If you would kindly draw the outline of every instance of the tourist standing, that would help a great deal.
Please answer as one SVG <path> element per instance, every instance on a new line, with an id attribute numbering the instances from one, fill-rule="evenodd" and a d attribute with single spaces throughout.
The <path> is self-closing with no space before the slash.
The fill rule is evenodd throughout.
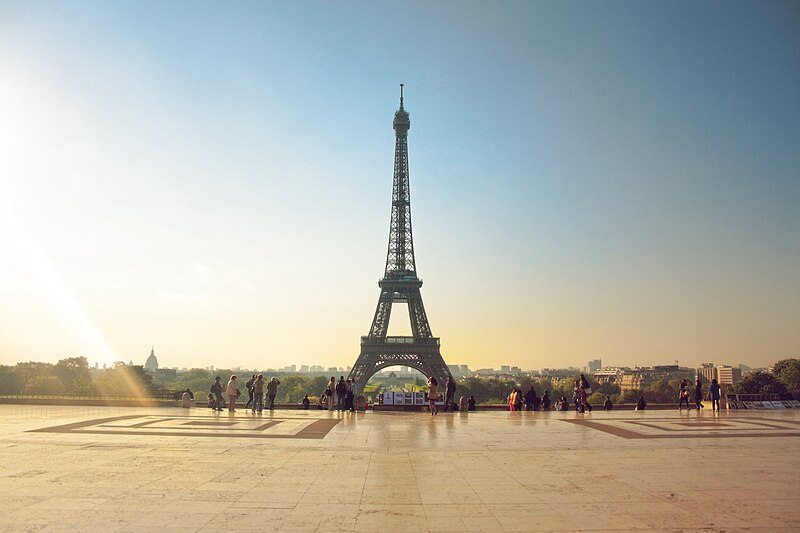
<path id="1" fill-rule="evenodd" d="M 353 382 L 349 377 L 345 382 L 346 384 L 345 409 L 353 412 L 355 411 L 354 404 L 354 396 L 355 390 Z"/>
<path id="2" fill-rule="evenodd" d="M 469 395 L 471 396 L 468 399 L 468 411 L 475 411 L 476 409 L 476 402 L 473 395 Z"/>
<path id="3" fill-rule="evenodd" d="M 271 377 L 270 381 L 267 384 L 267 394 L 269 398 L 269 409 L 274 411 L 274 403 L 277 392 L 278 386 L 281 382 L 274 377 Z"/>
<path id="4" fill-rule="evenodd" d="M 216 411 L 222 411 L 222 404 L 223 400 L 222 395 L 223 388 L 221 384 L 221 377 L 217 376 L 214 382 L 211 387 L 211 394 L 213 394 L 214 398 L 212 409 Z"/>
<path id="5" fill-rule="evenodd" d="M 551 403 L 550 404 L 549 392 L 546 390 L 543 394 L 541 400 L 541 405 L 543 410 L 545 411 L 549 411 Z"/>
<path id="6" fill-rule="evenodd" d="M 610 401 L 610 396 L 607 395 L 603 406 L 604 410 L 612 410 L 613 406 L 611 399 Z"/>
<path id="7" fill-rule="evenodd" d="M 345 402 L 347 389 L 345 380 L 343 376 L 340 376 L 340 380 L 336 385 L 336 390 L 337 410 L 343 410 Z"/>
<path id="8" fill-rule="evenodd" d="M 637 405 L 635 409 L 637 411 L 641 411 L 646 409 L 647 404 L 642 394 L 639 399 L 637 403 Z M 687 408 L 688 410 L 688 406 L 687 404 Z"/>
<path id="9" fill-rule="evenodd" d="M 524 396 L 526 410 L 531 411 L 535 411 L 537 408 L 538 398 L 533 386 L 531 386 Z"/>
<path id="10" fill-rule="evenodd" d="M 721 393 L 720 386 L 716 378 L 712 380 L 710 388 L 710 393 L 712 404 L 712 411 L 720 412 L 720 403 Z"/>
<path id="11" fill-rule="evenodd" d="M 336 400 L 336 389 L 337 385 L 335 377 L 331 377 L 326 389 L 325 394 L 328 404 L 328 410 L 333 411 Z"/>
<path id="12" fill-rule="evenodd" d="M 229 412 L 235 412 L 235 408 L 237 397 L 239 392 L 236 386 L 237 375 L 232 375 L 229 380 L 227 384 L 226 391 L 229 397 L 229 404 L 228 408 Z"/>
<path id="13" fill-rule="evenodd" d="M 252 406 L 252 412 L 256 412 L 256 409 L 260 413 L 262 412 L 263 408 L 264 382 L 263 375 L 259 374 L 256 378 L 254 382 L 252 387 L 251 394 L 253 399 Z"/>
<path id="14" fill-rule="evenodd" d="M 449 407 L 453 411 L 454 403 L 454 397 L 456 390 L 456 382 L 452 376 L 448 376 L 448 378 L 445 387 L 445 412 L 447 412 Z"/>
<path id="15" fill-rule="evenodd" d="M 245 385 L 247 389 L 248 395 L 248 400 L 246 403 L 244 408 L 246 409 L 249 407 L 253 406 L 253 409 L 255 409 L 255 406 L 253 402 L 254 398 L 253 385 L 257 377 L 254 373 L 248 381 L 247 381 Z"/>
<path id="16" fill-rule="evenodd" d="M 702 384 L 699 376 L 696 380 L 695 389 L 695 400 L 696 408 L 699 412 L 702 408 L 703 410 L 702 399 L 703 395 L 702 390 Z"/>
<path id="17" fill-rule="evenodd" d="M 301 403 L 303 407 L 303 410 L 309 410 L 310 404 L 310 400 L 307 394 L 306 394 L 302 400 Z"/>
<path id="18" fill-rule="evenodd" d="M 689 409 L 689 391 L 688 382 L 683 378 L 680 384 L 679 397 L 679 410 L 681 410 L 685 402 L 687 410 Z"/>
<path id="19" fill-rule="evenodd" d="M 438 380 L 432 376 L 428 379 L 427 383 L 429 390 L 428 396 L 430 412 L 432 416 L 438 413 L 436 402 L 439 398 L 438 389 Z"/>

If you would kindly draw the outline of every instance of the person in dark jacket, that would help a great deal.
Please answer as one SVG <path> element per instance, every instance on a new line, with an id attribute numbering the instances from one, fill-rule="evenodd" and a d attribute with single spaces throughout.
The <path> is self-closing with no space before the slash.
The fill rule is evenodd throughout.
<path id="1" fill-rule="evenodd" d="M 546 390 L 543 394 L 541 398 L 541 402 L 540 402 L 543 410 L 545 411 L 549 411 L 551 403 L 550 404 L 549 392 Z"/>
<path id="2" fill-rule="evenodd" d="M 639 411 L 644 410 L 645 410 L 647 404 L 643 396 L 640 396 L 640 398 L 637 403 L 635 410 Z"/>
<path id="3" fill-rule="evenodd" d="M 720 386 L 717 381 L 717 379 L 712 379 L 712 383 L 710 387 L 710 393 L 712 404 L 712 411 L 720 412 L 720 401 L 721 393 Z"/>
<path id="4" fill-rule="evenodd" d="M 533 386 L 531 386 L 524 396 L 526 411 L 535 411 L 537 408 L 538 398 Z"/>
<path id="5" fill-rule="evenodd" d="M 613 406 L 611 399 L 610 401 L 610 396 L 607 396 L 606 398 L 603 406 L 604 410 L 612 410 Z"/>
<path id="6" fill-rule="evenodd" d="M 703 395 L 702 388 L 702 384 L 699 376 L 696 380 L 695 389 L 695 399 L 696 409 L 699 411 L 705 407 L 702 404 Z"/>

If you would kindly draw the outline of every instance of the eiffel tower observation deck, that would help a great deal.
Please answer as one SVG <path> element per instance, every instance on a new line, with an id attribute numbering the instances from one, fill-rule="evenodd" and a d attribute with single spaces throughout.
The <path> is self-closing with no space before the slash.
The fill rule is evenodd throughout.
<path id="1" fill-rule="evenodd" d="M 423 282 L 417 275 L 412 234 L 407 135 L 410 128 L 410 117 L 404 106 L 403 87 L 401 83 L 400 106 L 395 113 L 393 124 L 396 138 L 389 238 L 385 271 L 379 285 L 381 291 L 369 334 L 361 337 L 361 352 L 350 373 L 358 392 L 362 391 L 370 377 L 383 368 L 398 365 L 414 368 L 428 377 L 435 376 L 442 384 L 451 373 L 440 353 L 440 339 L 433 336 L 425 311 L 420 290 Z M 407 303 L 412 336 L 387 336 L 393 303 Z"/>

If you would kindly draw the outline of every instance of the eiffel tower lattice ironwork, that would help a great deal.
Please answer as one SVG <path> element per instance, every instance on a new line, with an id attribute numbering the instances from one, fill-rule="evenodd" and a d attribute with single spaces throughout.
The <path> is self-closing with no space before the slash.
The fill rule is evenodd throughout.
<path id="1" fill-rule="evenodd" d="M 409 115 L 403 104 L 403 86 L 401 83 L 400 107 L 395 114 L 393 124 L 396 138 L 390 228 L 386 266 L 384 276 L 378 283 L 381 291 L 369 334 L 361 337 L 361 352 L 349 375 L 354 382 L 357 391 L 362 392 L 370 377 L 383 368 L 398 365 L 414 368 L 428 377 L 435 376 L 443 386 L 446 379 L 451 373 L 440 352 L 440 339 L 433 336 L 425 311 L 420 291 L 422 280 L 417 277 L 412 235 L 407 137 L 410 126 Z M 412 336 L 387 336 L 387 332 L 393 303 L 407 303 Z"/>

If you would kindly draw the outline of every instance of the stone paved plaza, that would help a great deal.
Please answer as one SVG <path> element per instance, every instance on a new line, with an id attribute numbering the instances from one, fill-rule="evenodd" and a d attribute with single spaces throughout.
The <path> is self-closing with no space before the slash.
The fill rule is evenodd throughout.
<path id="1" fill-rule="evenodd" d="M 0 405 L 0 530 L 129 531 L 437 531 L 741 531 L 800 531 L 800 411 L 766 412 L 738 411 L 723 414 L 669 411 L 595 411 L 591 414 L 483 412 L 430 415 L 414 413 L 338 413 L 281 410 L 259 416 L 243 410 L 215 415 L 207 409 L 73 407 Z"/>

